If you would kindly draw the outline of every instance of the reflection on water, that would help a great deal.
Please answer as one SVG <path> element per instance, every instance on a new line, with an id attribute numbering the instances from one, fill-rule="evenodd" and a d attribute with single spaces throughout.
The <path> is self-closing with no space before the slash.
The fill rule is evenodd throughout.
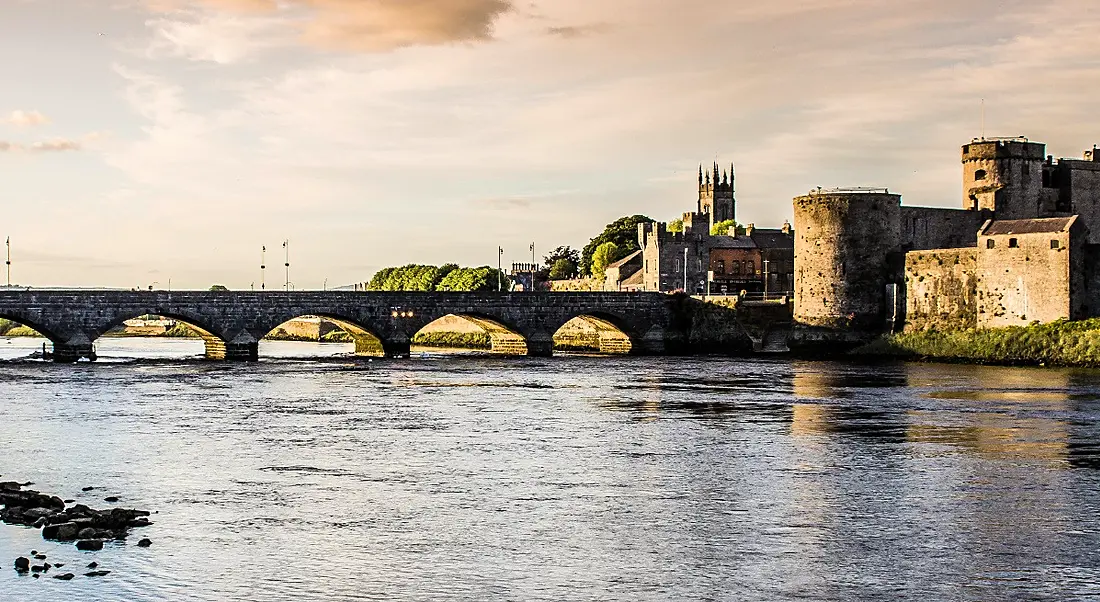
<path id="1" fill-rule="evenodd" d="M 431 352 L 401 362 L 349 357 L 350 347 L 264 342 L 259 364 L 237 365 L 203 361 L 200 341 L 100 339 L 101 363 L 65 366 L 19 360 L 0 362 L 0 478 L 36 481 L 38 488 L 100 507 L 103 495 L 121 495 L 127 504 L 156 510 L 152 548 L 112 547 L 91 556 L 43 541 L 34 531 L 0 526 L 0 563 L 36 548 L 75 566 L 93 557 L 114 572 L 103 580 L 35 581 L 0 569 L 0 593 L 13 600 L 343 600 L 638 600 L 1069 599 L 1099 596 L 1100 502 L 1100 372 L 896 364 L 874 365 L 697 358 L 524 358 L 458 357 Z M 0 343 L 0 358 L 24 358 L 40 341 Z"/>

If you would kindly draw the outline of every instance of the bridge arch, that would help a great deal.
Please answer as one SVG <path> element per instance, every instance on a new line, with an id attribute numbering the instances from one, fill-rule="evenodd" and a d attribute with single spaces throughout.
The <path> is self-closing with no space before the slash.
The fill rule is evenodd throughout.
<path id="1" fill-rule="evenodd" d="M 379 357 L 408 354 L 407 345 L 402 346 L 399 341 L 389 340 L 378 327 L 364 324 L 362 320 L 348 317 L 341 312 L 325 311 L 316 311 L 311 313 L 292 316 L 281 321 L 266 332 L 257 333 L 260 339 L 315 341 L 324 342 L 344 342 L 353 344 L 355 355 Z M 328 325 L 332 325 L 336 329 L 329 329 Z"/>
<path id="2" fill-rule="evenodd" d="M 412 337 L 413 344 L 431 347 L 454 348 L 482 350 L 501 355 L 528 355 L 527 339 L 518 328 L 497 317 L 477 312 L 462 312 L 448 314 L 434 318 L 422 326 Z"/>
<path id="3" fill-rule="evenodd" d="M 611 355 L 627 355 L 640 352 L 640 334 L 635 332 L 631 322 L 612 313 L 596 311 L 581 313 L 570 317 L 560 324 L 553 336 L 555 351 L 571 351 L 594 352 Z"/>
<path id="4" fill-rule="evenodd" d="M 120 313 L 102 325 L 95 334 L 93 342 L 112 332 L 124 327 L 126 322 L 146 317 L 153 318 L 160 318 L 174 322 L 176 326 L 176 332 L 168 330 L 163 334 L 157 334 L 152 336 L 195 338 L 202 339 L 204 346 L 204 354 L 207 359 L 226 359 L 226 343 L 223 335 L 201 317 L 179 312 L 170 311 L 166 312 L 160 309 L 149 310 L 134 310 Z"/>

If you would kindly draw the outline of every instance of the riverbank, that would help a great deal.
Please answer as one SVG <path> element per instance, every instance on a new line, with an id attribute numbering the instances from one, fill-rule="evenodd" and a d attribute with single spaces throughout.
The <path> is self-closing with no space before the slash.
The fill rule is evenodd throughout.
<path id="1" fill-rule="evenodd" d="M 890 357 L 900 359 L 1003 365 L 1018 365 L 1100 367 L 1100 318 L 1080 321 L 1063 321 L 1018 327 L 949 331 L 931 330 L 888 335 L 852 351 L 851 355 L 859 357 Z"/>

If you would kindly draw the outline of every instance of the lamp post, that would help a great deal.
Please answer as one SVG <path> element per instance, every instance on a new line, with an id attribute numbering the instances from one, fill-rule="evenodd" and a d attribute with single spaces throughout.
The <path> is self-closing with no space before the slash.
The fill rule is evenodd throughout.
<path id="1" fill-rule="evenodd" d="M 502 281 L 502 277 L 501 266 L 503 251 L 502 247 L 498 246 L 498 292 L 502 292 L 503 288 Z"/>
<path id="2" fill-rule="evenodd" d="M 262 246 L 261 263 L 261 290 L 265 290 L 265 281 L 266 259 L 266 245 Z"/>
<path id="3" fill-rule="evenodd" d="M 285 264 L 284 262 L 286 278 L 285 283 L 285 289 L 288 293 L 290 291 L 289 268 L 290 268 L 289 255 L 289 240 L 284 240 L 283 245 L 285 252 Z"/>
<path id="4" fill-rule="evenodd" d="M 768 298 L 768 268 L 769 260 L 765 259 L 763 261 L 764 291 L 764 296 L 765 302 Z"/>
<path id="5" fill-rule="evenodd" d="M 7 282 L 7 286 L 11 288 L 11 250 L 10 235 L 6 240 L 6 260 Z"/>

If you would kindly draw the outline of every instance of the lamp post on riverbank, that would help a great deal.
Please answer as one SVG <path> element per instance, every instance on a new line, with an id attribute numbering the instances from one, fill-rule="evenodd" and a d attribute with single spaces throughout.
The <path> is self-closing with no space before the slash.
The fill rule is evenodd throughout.
<path id="1" fill-rule="evenodd" d="M 498 292 L 502 292 L 502 277 L 501 266 L 503 251 L 502 247 L 498 247 Z"/>
<path id="2" fill-rule="evenodd" d="M 261 261 L 261 291 L 265 290 L 265 281 L 266 259 L 266 245 L 262 246 Z"/>
<path id="3" fill-rule="evenodd" d="M 6 260 L 7 282 L 7 286 L 11 288 L 11 248 L 10 235 L 6 240 Z"/>

